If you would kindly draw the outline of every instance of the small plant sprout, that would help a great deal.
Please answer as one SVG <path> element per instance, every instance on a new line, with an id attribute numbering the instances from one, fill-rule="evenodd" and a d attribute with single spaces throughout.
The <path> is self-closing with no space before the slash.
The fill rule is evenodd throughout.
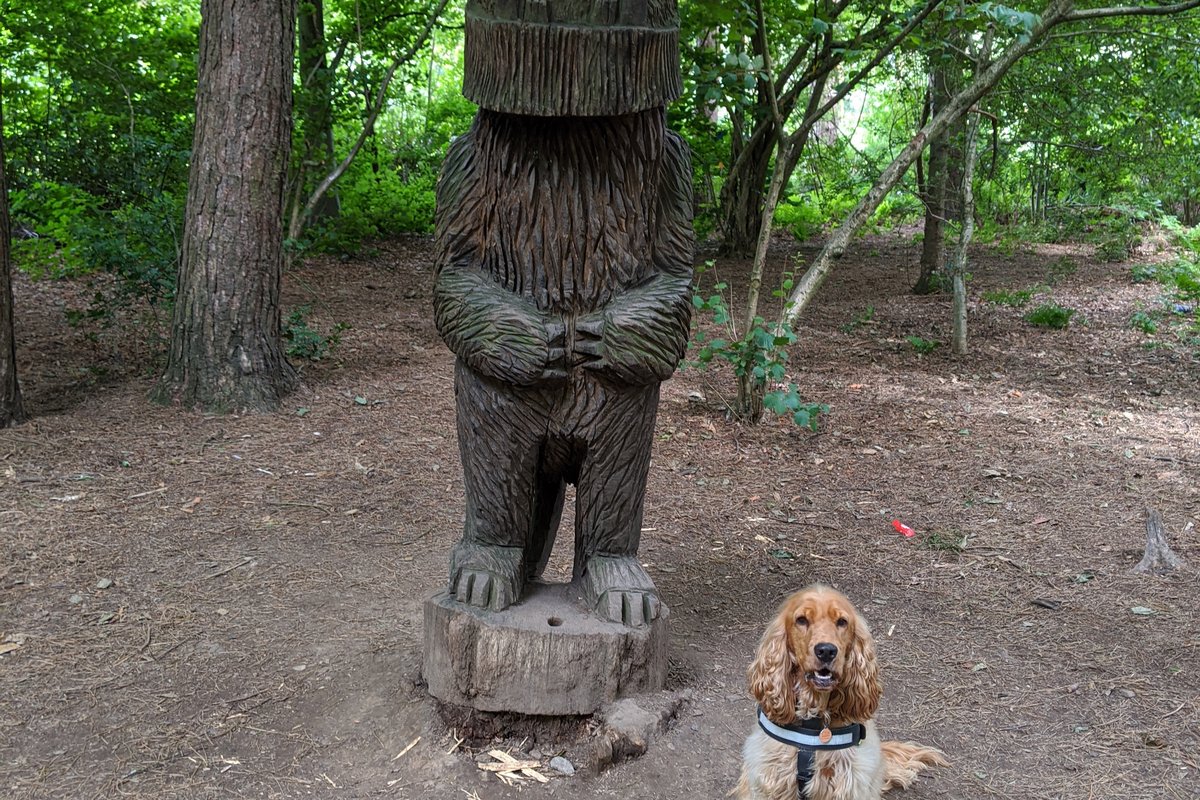
<path id="1" fill-rule="evenodd" d="M 930 530 L 922 545 L 931 550 L 946 552 L 962 553 L 967 547 L 969 535 L 956 530 Z"/>
<path id="2" fill-rule="evenodd" d="M 726 300 L 727 284 L 718 281 L 706 298 L 697 287 L 693 295 L 693 306 L 697 311 L 710 313 L 710 322 L 727 335 L 709 337 L 701 330 L 694 334 L 691 344 L 696 353 L 688 364 L 699 369 L 705 369 L 715 361 L 723 361 L 730 364 L 738 378 L 748 377 L 753 385 L 762 389 L 776 387 L 763 392 L 762 408 L 787 417 L 799 426 L 817 430 L 819 415 L 828 411 L 828 406 L 804 401 L 800 398 L 796 384 L 787 382 L 788 348 L 797 341 L 797 336 L 787 322 L 766 320 L 756 316 L 747 331 L 739 333 Z M 785 275 L 780 287 L 773 292 L 775 297 L 785 299 L 792 288 L 792 275 Z M 714 265 L 710 260 L 697 270 L 697 278 Z"/>
<path id="3" fill-rule="evenodd" d="M 918 354 L 923 355 L 931 353 L 940 346 L 940 342 L 936 340 L 927 339 L 914 335 L 909 335 L 904 338 L 913 348 Z"/>

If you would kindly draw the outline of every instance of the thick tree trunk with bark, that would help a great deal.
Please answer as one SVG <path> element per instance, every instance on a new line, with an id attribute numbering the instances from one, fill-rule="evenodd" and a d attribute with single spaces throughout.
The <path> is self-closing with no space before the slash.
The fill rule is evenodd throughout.
<path id="1" fill-rule="evenodd" d="M 180 271 L 168 365 L 155 393 L 155 399 L 218 412 L 274 409 L 292 385 L 295 372 L 285 359 L 281 337 L 280 287 L 283 261 L 283 217 L 284 185 L 291 135 L 295 0 L 262 0 L 249 4 L 229 0 L 203 0 L 196 119 Z"/>
<path id="2" fill-rule="evenodd" d="M 0 82 L 0 428 L 12 426 L 24 420 L 23 406 L 17 376 L 14 325 L 14 305 L 11 283 L 11 224 L 9 212 L 3 141 L 3 88 Z"/>

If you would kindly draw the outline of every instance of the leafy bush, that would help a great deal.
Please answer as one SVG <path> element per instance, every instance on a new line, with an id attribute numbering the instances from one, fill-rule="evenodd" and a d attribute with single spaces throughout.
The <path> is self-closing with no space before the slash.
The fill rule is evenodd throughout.
<path id="1" fill-rule="evenodd" d="M 1131 278 L 1134 283 L 1145 283 L 1155 281 L 1170 289 L 1176 299 L 1186 302 L 1191 301 L 1200 301 L 1200 261 L 1185 255 L 1177 258 L 1173 261 L 1159 264 L 1136 265 L 1131 268 Z"/>
<path id="2" fill-rule="evenodd" d="M 1037 307 L 1026 314 L 1024 318 L 1027 322 L 1036 326 L 1057 329 L 1064 329 L 1068 327 L 1071 319 L 1076 312 L 1075 310 L 1052 303 L 1047 303 Z"/>
<path id="3" fill-rule="evenodd" d="M 775 224 L 789 231 L 799 242 L 819 233 L 827 220 L 818 205 L 812 202 L 808 196 L 794 196 L 778 205 L 775 212 Z"/>
<path id="4" fill-rule="evenodd" d="M 18 267 L 35 279 L 63 277 L 89 271 L 80 251 L 77 229 L 81 221 L 95 214 L 101 205 L 101 200 L 76 187 L 47 181 L 37 181 L 28 190 L 13 190 L 10 196 L 10 210 L 13 217 L 22 220 L 36 233 L 36 238 L 17 239 L 13 246 L 14 261 Z"/>
<path id="5" fill-rule="evenodd" d="M 75 232 L 83 259 L 90 269 L 106 272 L 116 277 L 115 290 L 98 296 L 95 302 L 107 310 L 140 300 L 159 305 L 169 302 L 173 296 L 177 277 L 180 242 L 182 238 L 183 200 L 170 193 L 162 193 L 144 205 L 127 205 L 110 212 L 97 214 L 82 220 L 75 226 Z"/>
<path id="6" fill-rule="evenodd" d="M 1130 327 L 1149 335 L 1156 333 L 1159 327 L 1156 319 L 1149 313 L 1142 311 L 1137 311 L 1131 316 L 1130 323 Z"/>
<path id="7" fill-rule="evenodd" d="M 431 168 L 406 178 L 394 170 L 381 170 L 376 174 L 369 169 L 353 170 L 339 185 L 341 206 L 339 215 L 324 226 L 311 232 L 309 244 L 319 250 L 352 251 L 358 249 L 363 240 L 405 233 L 426 233 L 432 231 L 436 202 L 435 193 L 438 170 Z"/>
<path id="8" fill-rule="evenodd" d="M 130 202 L 111 210 L 103 207 L 100 199 L 72 186 L 39 182 L 26 191 L 14 192 L 13 208 L 38 236 L 14 242 L 15 264 L 35 279 L 62 279 L 103 272 L 116 278 L 95 294 L 88 309 L 69 312 L 72 321 L 94 320 L 111 321 L 116 310 L 141 301 L 157 307 L 169 301 L 174 292 L 177 273 L 184 199 L 170 192 L 160 192 L 149 199 Z"/>

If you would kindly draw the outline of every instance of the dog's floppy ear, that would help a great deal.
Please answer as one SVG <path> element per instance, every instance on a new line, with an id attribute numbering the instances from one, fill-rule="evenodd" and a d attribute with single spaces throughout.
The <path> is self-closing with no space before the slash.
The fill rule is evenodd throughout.
<path id="1" fill-rule="evenodd" d="M 877 711 L 882 693 L 882 683 L 873 640 L 868 626 L 862 616 L 856 613 L 854 630 L 850 645 L 845 655 L 845 666 L 839 691 L 840 696 L 837 710 L 842 717 L 851 720 L 864 721 L 873 717 Z"/>
<path id="2" fill-rule="evenodd" d="M 788 625 L 790 621 L 787 615 L 781 611 L 770 624 L 764 633 L 757 650 L 755 658 L 748 670 L 749 691 L 770 720 L 778 724 L 789 724 L 796 717 L 794 680 L 795 660 L 789 648 Z"/>

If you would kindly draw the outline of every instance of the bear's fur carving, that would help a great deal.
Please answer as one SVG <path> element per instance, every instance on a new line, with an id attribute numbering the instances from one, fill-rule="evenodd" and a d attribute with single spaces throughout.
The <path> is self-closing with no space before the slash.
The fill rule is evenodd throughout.
<path id="1" fill-rule="evenodd" d="M 566 482 L 577 485 L 574 574 L 588 602 L 605 618 L 632 625 L 645 624 L 660 613 L 656 588 L 637 560 L 645 489 L 660 382 L 671 376 L 685 350 L 689 328 L 693 252 L 691 174 L 688 151 L 680 138 L 666 129 L 663 107 L 599 118 L 530 116 L 480 109 L 469 132 L 452 143 L 438 187 L 435 317 L 439 332 L 456 356 L 456 404 L 466 497 L 465 534 L 451 557 L 450 591 L 462 602 L 499 611 L 520 599 L 524 583 L 541 575 L 553 546 Z"/>

